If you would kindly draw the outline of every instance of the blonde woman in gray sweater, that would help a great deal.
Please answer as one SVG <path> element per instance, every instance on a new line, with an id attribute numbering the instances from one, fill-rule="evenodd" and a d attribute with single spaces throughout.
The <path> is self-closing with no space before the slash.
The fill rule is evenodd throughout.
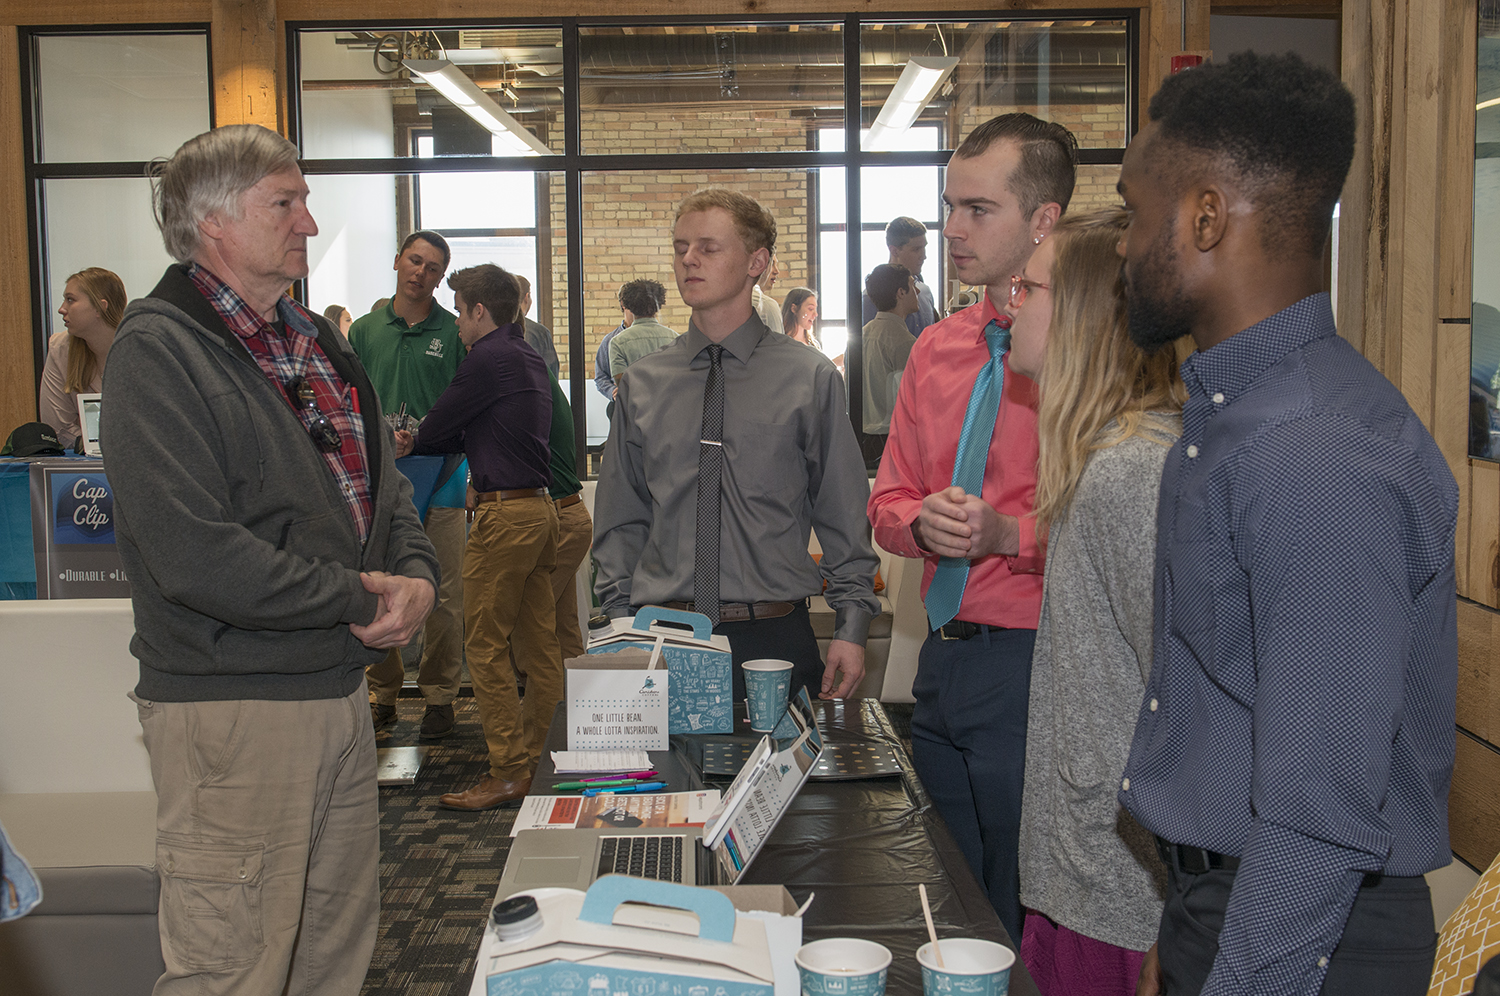
<path id="1" fill-rule="evenodd" d="M 1115 800 L 1152 659 L 1152 582 L 1157 499 L 1163 462 L 1180 429 L 1180 408 L 1185 395 L 1171 349 L 1149 357 L 1129 340 L 1116 246 L 1124 228 L 1125 213 L 1112 211 L 1063 219 L 1013 282 L 1011 368 L 1040 384 L 1038 482 L 1035 505 L 1039 531 L 1049 528 L 1046 579 L 1033 663 L 1020 843 L 1021 898 L 1028 911 L 1020 952 L 1044 996 L 1131 996 L 1144 953 L 1154 941 L 1166 878 L 1150 837 Z"/>

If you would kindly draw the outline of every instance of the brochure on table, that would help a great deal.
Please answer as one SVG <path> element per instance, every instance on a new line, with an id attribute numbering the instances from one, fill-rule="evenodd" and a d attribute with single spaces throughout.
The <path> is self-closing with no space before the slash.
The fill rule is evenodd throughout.
<path id="1" fill-rule="evenodd" d="M 701 826 L 718 805 L 720 796 L 718 790 L 669 793 L 605 794 L 589 797 L 579 795 L 527 796 L 522 802 L 510 834 L 514 838 L 520 831 L 531 829 L 560 830 L 574 829 Z"/>
<path id="2" fill-rule="evenodd" d="M 590 655 L 631 648 L 660 652 L 669 674 L 668 710 L 670 734 L 733 733 L 733 681 L 732 656 L 727 638 L 712 633 L 712 623 L 703 614 L 653 607 L 644 607 L 633 617 L 612 620 L 609 631 L 592 636 L 587 650 Z"/>

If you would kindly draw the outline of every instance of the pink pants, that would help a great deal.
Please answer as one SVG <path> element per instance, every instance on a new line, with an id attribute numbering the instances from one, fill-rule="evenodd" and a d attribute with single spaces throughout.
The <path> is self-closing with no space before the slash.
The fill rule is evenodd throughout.
<path id="1" fill-rule="evenodd" d="M 1134 996 L 1144 954 L 1087 937 L 1054 922 L 1041 913 L 1027 909 L 1020 953 L 1042 996 Z"/>

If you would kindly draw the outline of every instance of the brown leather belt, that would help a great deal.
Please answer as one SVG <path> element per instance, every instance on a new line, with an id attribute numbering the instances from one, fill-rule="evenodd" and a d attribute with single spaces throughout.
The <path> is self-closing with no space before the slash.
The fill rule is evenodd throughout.
<path id="1" fill-rule="evenodd" d="M 555 500 L 556 509 L 560 510 L 573 506 L 582 502 L 581 492 Z"/>
<path id="2" fill-rule="evenodd" d="M 792 613 L 796 607 L 793 603 L 783 602 L 768 602 L 764 603 L 720 603 L 719 617 L 721 622 L 730 622 L 763 619 L 773 619 L 783 617 Z M 695 611 L 693 602 L 672 601 L 661 603 L 663 607 L 683 611 Z"/>
<path id="3" fill-rule="evenodd" d="M 478 493 L 476 497 L 476 503 L 483 503 L 539 497 L 546 498 L 549 492 L 544 488 L 536 488 L 534 489 L 512 489 Z"/>

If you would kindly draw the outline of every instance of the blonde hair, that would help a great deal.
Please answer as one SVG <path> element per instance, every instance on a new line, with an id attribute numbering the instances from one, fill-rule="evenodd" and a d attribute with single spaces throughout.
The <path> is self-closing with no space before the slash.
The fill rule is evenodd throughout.
<path id="1" fill-rule="evenodd" d="M 1061 517 L 1069 506 L 1091 454 L 1137 436 L 1170 446 L 1160 427 L 1142 425 L 1149 412 L 1179 412 L 1186 398 L 1173 348 L 1149 356 L 1130 340 L 1116 246 L 1128 222 L 1125 211 L 1111 210 L 1063 218 L 1048 237 L 1057 241 L 1051 279 L 1053 304 L 1046 355 L 1038 381 L 1042 392 L 1037 421 L 1040 449 L 1034 509 L 1040 527 Z"/>
<path id="2" fill-rule="evenodd" d="M 771 212 L 752 197 L 741 192 L 721 187 L 705 187 L 693 192 L 680 203 L 674 215 L 674 226 L 684 215 L 719 208 L 724 210 L 730 215 L 747 252 L 752 254 L 763 248 L 774 254 L 777 237 L 777 225 Z"/>
<path id="3" fill-rule="evenodd" d="M 112 329 L 117 329 L 122 319 L 126 300 L 126 292 L 122 281 L 115 273 L 100 267 L 89 267 L 68 277 L 66 282 L 76 282 L 100 316 L 101 320 Z M 82 339 L 72 335 L 69 341 L 68 365 L 65 374 L 65 390 L 70 394 L 88 393 L 101 362 Z"/>

